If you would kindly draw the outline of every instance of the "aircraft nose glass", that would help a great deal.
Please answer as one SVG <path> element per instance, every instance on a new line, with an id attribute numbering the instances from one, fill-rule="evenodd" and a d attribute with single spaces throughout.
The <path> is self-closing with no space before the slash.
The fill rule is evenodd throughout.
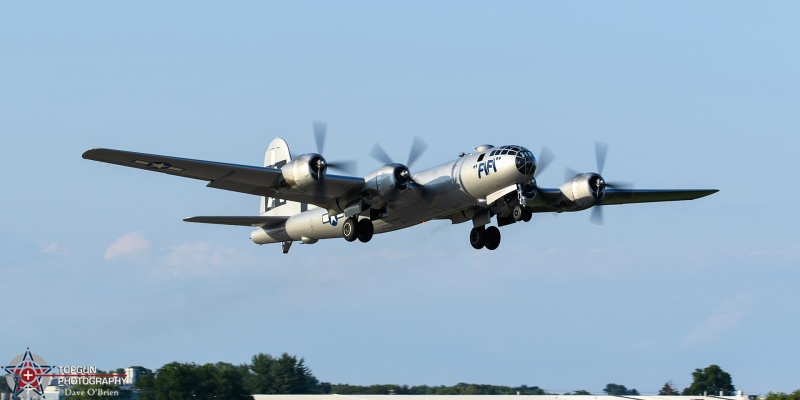
<path id="1" fill-rule="evenodd" d="M 533 154 L 527 150 L 523 150 L 518 153 L 516 157 L 515 162 L 516 166 L 520 173 L 526 175 L 530 175 L 534 172 L 535 166 L 533 160 Z"/>

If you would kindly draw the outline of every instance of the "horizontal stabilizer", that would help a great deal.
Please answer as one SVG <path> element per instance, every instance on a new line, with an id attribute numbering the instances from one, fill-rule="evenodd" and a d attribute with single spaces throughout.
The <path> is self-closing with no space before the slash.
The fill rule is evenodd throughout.
<path id="1" fill-rule="evenodd" d="M 246 226 L 265 228 L 272 228 L 280 225 L 290 218 L 287 216 L 199 216 L 186 218 L 183 221 L 190 222 L 227 225 Z"/>

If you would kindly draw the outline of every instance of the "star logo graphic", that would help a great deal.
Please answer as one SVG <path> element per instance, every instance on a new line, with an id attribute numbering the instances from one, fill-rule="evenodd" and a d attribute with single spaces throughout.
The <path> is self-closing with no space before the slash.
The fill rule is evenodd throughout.
<path id="1" fill-rule="evenodd" d="M 182 168 L 175 167 L 168 163 L 164 162 L 154 162 L 142 160 L 135 160 L 132 162 L 140 165 L 148 167 L 147 168 L 163 170 L 164 169 L 175 172 L 181 172 L 185 170 Z"/>
<path id="2" fill-rule="evenodd" d="M 4 367 L 5 372 L 8 374 L 7 381 L 11 389 L 13 382 L 13 396 L 16 397 L 24 391 L 30 389 L 39 395 L 43 395 L 44 389 L 50 383 L 51 377 L 47 375 L 52 371 L 52 367 L 47 364 L 39 355 L 32 354 L 28 348 L 24 355 L 18 356 L 11 361 L 10 365 Z"/>

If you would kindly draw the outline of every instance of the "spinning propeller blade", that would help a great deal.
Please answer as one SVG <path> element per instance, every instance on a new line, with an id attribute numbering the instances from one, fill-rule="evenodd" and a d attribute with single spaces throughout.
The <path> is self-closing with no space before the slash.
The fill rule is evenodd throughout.
<path id="1" fill-rule="evenodd" d="M 324 150 L 327 133 L 327 124 L 322 121 L 312 121 L 316 145 L 318 154 L 322 155 Z M 353 160 L 338 160 L 336 161 L 326 161 L 327 167 L 341 171 L 351 175 L 357 175 L 357 161 Z"/>
<path id="2" fill-rule="evenodd" d="M 537 160 L 537 168 L 534 173 L 534 177 L 538 177 L 552 162 L 555 158 L 555 154 L 546 147 L 543 147 L 541 151 Z"/>

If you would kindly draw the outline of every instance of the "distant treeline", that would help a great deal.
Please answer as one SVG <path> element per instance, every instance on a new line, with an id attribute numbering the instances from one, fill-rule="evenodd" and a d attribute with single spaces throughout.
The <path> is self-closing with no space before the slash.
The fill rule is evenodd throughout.
<path id="1" fill-rule="evenodd" d="M 326 383 L 323 383 L 323 392 L 335 394 L 357 394 L 361 395 L 372 394 L 424 395 L 514 395 L 518 394 L 523 395 L 544 395 L 549 393 L 536 386 L 531 387 L 524 385 L 518 387 L 500 386 L 496 385 L 459 383 L 452 386 L 428 386 L 426 385 L 416 386 L 385 384 L 380 384 L 364 386 L 345 384 L 331 384 L 328 388 Z"/>
<path id="2" fill-rule="evenodd" d="M 97 386 L 79 385 L 71 388 L 70 400 L 124 400 L 134 398 L 141 400 L 184 399 L 205 399 L 252 400 L 252 394 L 303 394 L 384 395 L 388 394 L 409 395 L 543 395 L 552 394 L 537 386 L 520 385 L 516 387 L 497 385 L 461 383 L 451 386 L 380 384 L 370 385 L 334 384 L 319 381 L 313 374 L 303 359 L 285 353 L 277 357 L 260 353 L 253 356 L 250 363 L 238 365 L 223 362 L 202 364 L 171 362 L 154 371 L 143 367 L 133 367 L 138 378 L 133 391 L 110 385 Z M 736 392 L 731 376 L 715 364 L 703 369 L 694 369 L 692 384 L 681 391 L 669 380 L 657 394 L 661 396 L 717 394 L 732 395 Z M 619 384 L 610 383 L 601 391 L 608 395 L 617 396 L 639 395 L 638 391 Z M 768 393 L 764 400 L 800 400 L 800 390 L 790 393 Z M 585 395 L 598 394 L 584 390 L 575 390 L 564 395 Z M 0 385 L 0 393 L 9 391 L 6 385 Z M 124 369 L 117 369 L 116 373 L 123 373 Z"/>

